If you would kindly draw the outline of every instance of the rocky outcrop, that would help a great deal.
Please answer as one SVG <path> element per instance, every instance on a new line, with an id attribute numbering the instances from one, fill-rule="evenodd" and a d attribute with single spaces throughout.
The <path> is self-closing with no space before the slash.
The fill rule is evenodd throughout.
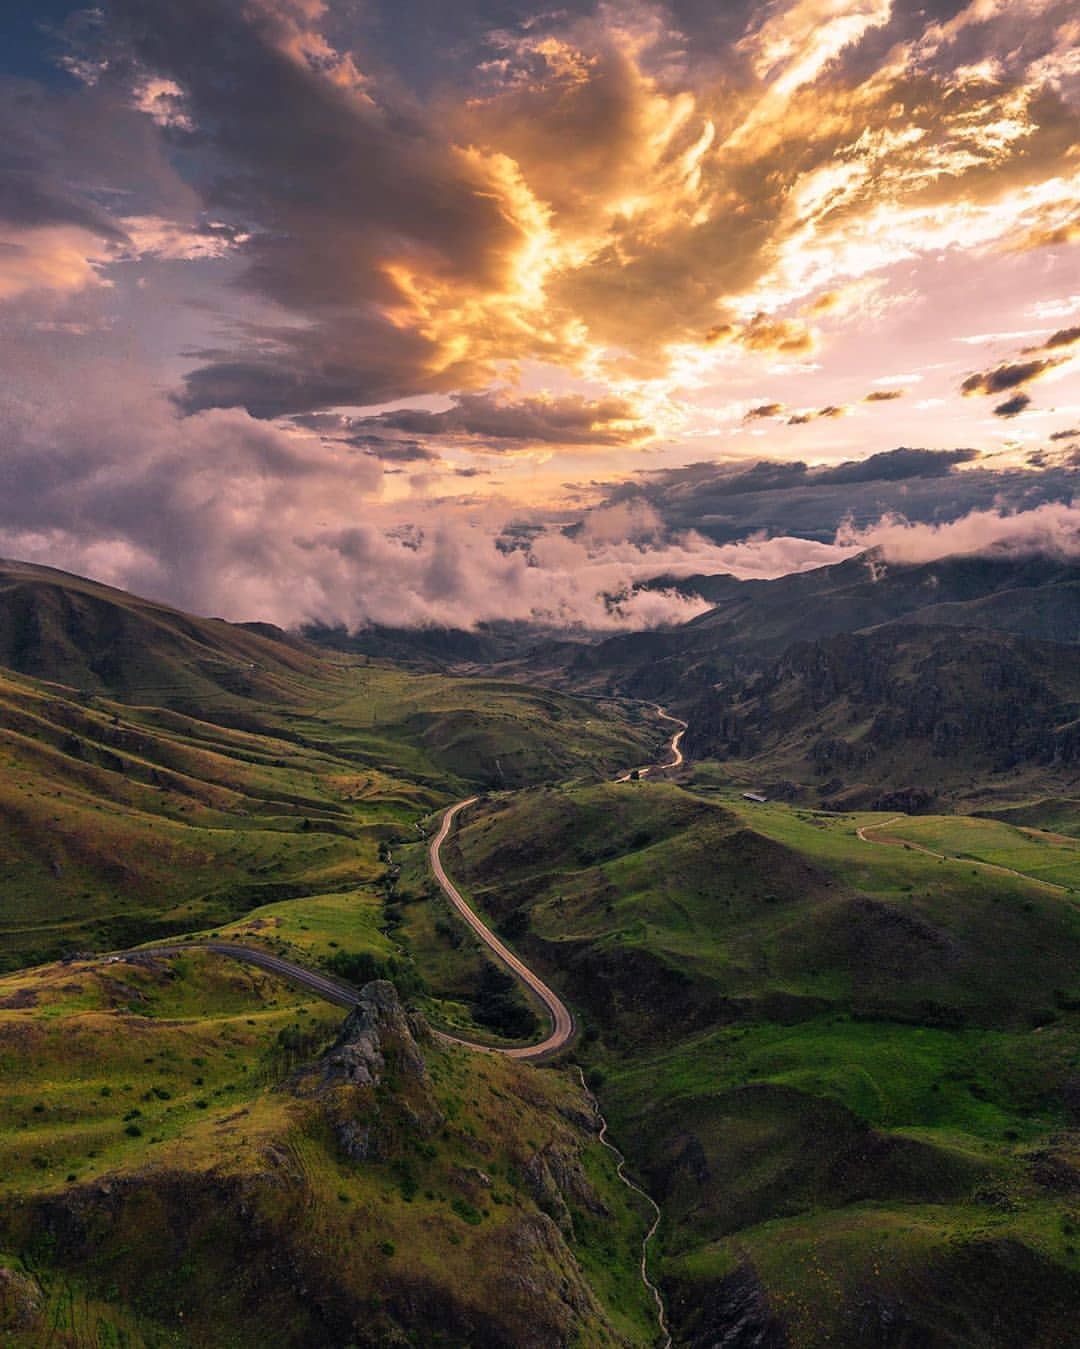
<path id="1" fill-rule="evenodd" d="M 429 1075 L 420 1046 L 431 1037 L 423 1018 L 406 1013 L 393 983 L 376 979 L 363 987 L 357 1006 L 350 1012 L 335 1043 L 315 1063 L 300 1070 L 285 1086 L 300 1098 L 316 1100 L 326 1112 L 342 1155 L 355 1162 L 385 1157 L 404 1124 L 427 1138 L 441 1128 L 445 1120 L 432 1093 Z"/>
<path id="2" fill-rule="evenodd" d="M 358 1004 L 348 1015 L 338 1039 L 317 1064 L 317 1089 L 343 1085 L 362 1087 L 377 1085 L 382 1079 L 389 1061 L 395 1071 L 418 1082 L 427 1083 L 427 1070 L 414 1034 L 419 1018 L 408 1019 L 394 985 L 385 979 L 369 982 L 362 990 Z"/>
<path id="3" fill-rule="evenodd" d="M 573 1238 L 572 1206 L 595 1215 L 606 1215 L 608 1211 L 598 1196 L 582 1167 L 580 1149 L 551 1141 L 531 1155 L 523 1169 L 523 1177 L 539 1208 L 554 1221 L 564 1236 Z M 595 1120 L 586 1118 L 585 1126 L 591 1134 L 595 1128 Z"/>
<path id="4" fill-rule="evenodd" d="M 690 1349 L 787 1349 L 790 1343 L 783 1324 L 770 1308 L 763 1288 L 753 1267 L 745 1262 L 726 1277 L 704 1283 L 676 1284 L 673 1289 L 672 1312 L 681 1329 L 680 1342 Z"/>
<path id="5" fill-rule="evenodd" d="M 16 1270 L 0 1266 L 0 1335 L 21 1333 L 27 1334 L 40 1328 L 44 1333 L 42 1294 L 37 1282 L 29 1276 Z"/>
<path id="6" fill-rule="evenodd" d="M 937 774 L 959 764 L 994 774 L 1025 764 L 1067 769 L 1080 760 L 1080 723 L 1077 719 L 1080 661 L 1074 648 L 956 627 L 934 628 L 906 624 L 794 643 L 782 656 L 744 675 L 730 675 L 685 712 L 691 725 L 683 746 L 692 757 L 745 758 L 766 751 L 790 754 L 792 766 L 817 779 L 848 773 L 929 798 L 931 786 L 898 779 L 918 761 L 921 772 Z M 930 799 L 897 805 L 901 809 L 926 809 Z"/>

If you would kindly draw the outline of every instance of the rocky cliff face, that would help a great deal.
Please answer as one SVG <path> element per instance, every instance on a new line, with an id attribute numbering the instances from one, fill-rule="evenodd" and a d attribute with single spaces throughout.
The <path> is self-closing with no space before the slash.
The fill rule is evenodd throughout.
<path id="1" fill-rule="evenodd" d="M 694 757 L 748 758 L 798 744 L 805 772 L 816 779 L 842 773 L 890 778 L 894 761 L 912 753 L 939 766 L 962 765 L 969 771 L 1001 772 L 1022 764 L 1062 768 L 1074 766 L 1080 753 L 1080 654 L 1076 648 L 963 629 L 922 628 L 905 625 L 792 646 L 781 658 L 746 678 L 725 680 L 688 712 L 687 752 Z"/>
<path id="2" fill-rule="evenodd" d="M 364 986 L 358 1006 L 349 1014 L 336 1041 L 317 1062 L 302 1069 L 285 1085 L 300 1098 L 317 1101 L 330 1124 L 341 1153 L 352 1161 L 383 1160 L 394 1152 L 404 1129 L 428 1139 L 446 1122 L 433 1094 L 431 1080 L 420 1046 L 431 1043 L 431 1033 L 422 1017 L 407 1014 L 391 981 L 378 980 Z"/>
<path id="3" fill-rule="evenodd" d="M 13 1269 L 0 1267 L 0 1331 L 25 1334 L 38 1333 L 47 1337 L 48 1329 L 44 1322 L 44 1302 L 41 1289 L 35 1280 L 26 1274 Z"/>

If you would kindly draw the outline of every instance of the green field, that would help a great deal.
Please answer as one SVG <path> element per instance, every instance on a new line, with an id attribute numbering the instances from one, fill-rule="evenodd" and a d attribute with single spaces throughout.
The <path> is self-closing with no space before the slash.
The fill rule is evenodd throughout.
<path id="1" fill-rule="evenodd" d="M 702 1309 L 722 1299 L 749 1299 L 800 1345 L 865 1344 L 852 1307 L 904 1305 L 913 1335 L 934 1333 L 939 1299 L 951 1297 L 959 1344 L 1059 1343 L 1080 1287 L 1074 1196 L 1080 1189 L 1080 1160 L 1073 1143 L 1080 1094 L 1080 911 L 1070 893 L 1077 853 L 1068 840 L 1047 843 L 1003 822 L 911 817 L 879 831 L 892 814 L 835 815 L 648 782 L 515 793 L 471 810 L 447 856 L 448 869 L 585 1015 L 584 1055 L 614 1130 L 664 1212 L 660 1269 L 684 1333 L 705 1333 Z M 1011 1261 L 1024 1288 L 1041 1279 L 1051 1294 L 1036 1316 L 998 1285 Z M 1002 1322 L 997 1339 L 963 1339 L 991 1295 Z M 860 840 L 859 828 L 967 855 L 943 860 L 914 848 Z M 876 1252 L 889 1241 L 888 1258 L 851 1259 L 853 1246 Z M 949 1285 L 957 1261 L 965 1278 Z"/>
<path id="2" fill-rule="evenodd" d="M 148 938 L 233 921 L 261 903 L 369 884 L 381 873 L 378 845 L 409 833 L 421 816 L 490 778 L 513 782 L 632 761 L 657 737 L 652 725 L 621 713 L 510 685 L 409 675 L 376 667 L 334 665 L 307 683 L 307 708 L 251 706 L 242 716 L 232 709 L 225 725 L 158 708 L 134 707 L 13 676 L 0 676 L 0 807 L 8 826 L 0 840 L 0 968 L 12 968 L 80 948 L 110 949 Z M 566 731 L 579 719 L 590 722 L 579 746 Z"/>

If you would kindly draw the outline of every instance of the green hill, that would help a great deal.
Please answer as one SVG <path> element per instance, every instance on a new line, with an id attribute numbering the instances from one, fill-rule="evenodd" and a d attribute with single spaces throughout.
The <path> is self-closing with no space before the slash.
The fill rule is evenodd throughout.
<path id="1" fill-rule="evenodd" d="M 227 922 L 262 903 L 373 884 L 383 873 L 378 846 L 409 831 L 420 816 L 476 786 L 503 786 L 611 771 L 648 757 L 660 734 L 640 710 L 589 702 L 512 683 L 411 673 L 347 657 L 326 657 L 305 645 L 186 615 L 62 573 L 11 564 L 0 587 L 0 658 L 11 662 L 0 681 L 0 969 L 87 947 L 100 949 Z"/>
<path id="2" fill-rule="evenodd" d="M 35 678 L 61 683 L 82 691 L 113 696 L 127 702 L 204 709 L 250 698 L 286 701 L 296 695 L 296 680 L 318 674 L 323 658 L 303 643 L 279 633 L 273 638 L 221 620 L 198 618 L 110 587 L 46 567 L 17 562 L 0 562 L 0 665 Z"/>
<path id="3" fill-rule="evenodd" d="M 421 1021 L 406 1015 L 391 984 L 373 982 L 345 1024 L 268 977 L 195 952 L 169 962 L 153 959 L 94 967 L 79 962 L 0 980 L 0 1339 L 11 1349 L 63 1344 L 294 1346 L 483 1345 L 493 1348 L 649 1344 L 653 1314 L 635 1267 L 643 1223 L 596 1137 L 591 1107 L 572 1073 L 543 1072 L 434 1042 Z"/>
<path id="4" fill-rule="evenodd" d="M 408 670 L 357 652 L 326 653 L 268 628 L 197 619 L 62 574 L 8 567 L 0 598 L 0 815 L 0 1261 L 0 1339 L 20 1349 L 41 1343 L 560 1346 L 653 1345 L 657 1323 L 638 1268 L 644 1215 L 616 1177 L 575 1071 L 530 1068 L 433 1039 L 420 1012 L 443 1028 L 516 1036 L 530 1015 L 451 914 L 429 874 L 424 836 L 445 802 L 479 793 L 443 852 L 448 871 L 521 955 L 565 993 L 582 1025 L 577 1052 L 620 1144 L 664 1215 L 651 1256 L 680 1346 L 996 1349 L 1068 1343 L 1080 1300 L 1080 811 L 1076 799 L 1077 646 L 914 619 L 920 611 L 1023 610 L 1022 592 L 1066 590 L 1072 581 L 1047 563 L 867 576 L 866 563 L 791 581 L 690 649 L 685 629 L 627 640 L 674 645 L 627 680 L 676 681 L 691 762 L 672 776 L 614 784 L 615 771 L 655 758 L 663 736 L 652 709 L 609 697 L 582 699 L 508 680 L 435 674 L 442 643 L 425 638 Z M 208 928 L 367 984 L 362 1011 L 348 1021 L 266 975 L 200 952 L 91 961 L 76 953 Z M 752 803 L 740 791 L 766 782 L 789 799 Z M 807 633 L 871 615 L 865 632 Z M 735 583 L 714 587 L 721 607 L 742 593 Z M 980 817 L 933 809 L 978 802 Z"/>
<path id="5" fill-rule="evenodd" d="M 911 831 L 933 821 L 899 823 L 888 847 L 890 815 L 828 815 L 744 802 L 734 792 L 712 799 L 660 782 L 526 792 L 471 810 L 447 868 L 585 1014 L 585 1055 L 614 1129 L 664 1212 L 659 1267 L 676 1321 L 676 1343 L 838 1346 L 881 1343 L 893 1316 L 903 1343 L 977 1346 L 1067 1342 L 1080 1291 L 1075 1195 L 1080 1192 L 1077 1073 L 1080 1062 L 1080 851 L 1061 847 L 1052 876 L 1015 874 L 1041 856 L 1040 845 L 1018 828 L 984 822 L 984 837 L 946 836 L 951 816 L 925 837 L 948 849 L 945 861 Z"/>

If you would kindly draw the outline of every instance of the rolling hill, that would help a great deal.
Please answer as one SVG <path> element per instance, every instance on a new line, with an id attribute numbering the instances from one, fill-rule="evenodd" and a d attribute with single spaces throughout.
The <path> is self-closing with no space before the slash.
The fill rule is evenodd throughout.
<path id="1" fill-rule="evenodd" d="M 276 629 L 273 636 L 215 619 L 198 618 L 96 582 L 38 565 L 0 561 L 0 665 L 23 674 L 129 702 L 205 710 L 209 706 L 227 706 L 241 699 L 288 701 L 297 695 L 296 680 L 318 675 L 326 657 Z"/>
<path id="2" fill-rule="evenodd" d="M 836 1347 L 897 1344 L 994 1347 L 1068 1342 L 1080 1292 L 1075 1199 L 1080 1183 L 1076 1146 L 1080 927 L 1080 848 L 1038 839 L 1018 827 L 944 817 L 922 821 L 923 835 L 883 814 L 830 814 L 745 802 L 734 792 L 706 796 L 661 781 L 520 793 L 471 810 L 448 861 L 473 898 L 582 1009 L 586 1027 L 582 1053 L 605 1110 L 663 1212 L 661 1275 L 680 1345 Z"/>
<path id="3" fill-rule="evenodd" d="M 1067 1342 L 1080 1300 L 1080 906 L 1080 809 L 1075 796 L 1080 645 L 950 621 L 960 613 L 1024 615 L 1042 594 L 1041 625 L 1068 611 L 1069 571 L 1049 562 L 876 572 L 865 561 L 767 585 L 760 607 L 729 577 L 715 581 L 716 610 L 683 629 L 615 640 L 618 652 L 667 644 L 664 658 L 603 673 L 609 641 L 574 657 L 589 700 L 487 673 L 445 674 L 481 648 L 379 635 L 409 666 L 355 651 L 332 653 L 264 627 L 199 619 L 61 574 L 9 567 L 0 601 L 7 667 L 0 675 L 0 1129 L 0 1336 L 27 1349 L 49 1328 L 59 1342 L 252 1343 L 282 1344 L 651 1345 L 656 1325 L 637 1267 L 644 1218 L 617 1180 L 577 1073 L 531 1069 L 433 1040 L 421 1015 L 470 1032 L 483 1017 L 488 961 L 454 922 L 428 872 L 424 831 L 448 800 L 479 794 L 443 850 L 448 872 L 519 953 L 565 993 L 582 1025 L 577 1056 L 632 1166 L 664 1212 L 653 1260 L 680 1349 L 855 1349 L 866 1344 L 1003 1349 Z M 207 952 L 95 962 L 85 952 L 207 928 L 366 983 L 364 1012 L 347 1023 L 264 973 L 228 967 Z M 660 734 L 652 710 L 603 695 L 607 683 L 672 685 L 689 718 L 687 767 L 639 781 L 607 782 L 618 769 L 653 759 Z M 739 788 L 775 779 L 792 801 L 749 802 Z M 547 678 L 566 648 L 546 642 L 535 659 Z M 983 817 L 942 813 L 978 801 Z"/>
<path id="4" fill-rule="evenodd" d="M 639 711 L 501 681 L 450 679 L 323 652 L 282 634 L 198 618 L 50 569 L 6 564 L 0 577 L 0 740 L 0 810 L 6 826 L 0 841 L 0 963 L 21 964 L 82 948 L 102 948 L 233 920 L 258 904 L 373 883 L 383 872 L 377 850 L 433 808 L 474 786 L 507 785 L 605 771 L 646 758 L 660 735 Z"/>
<path id="5" fill-rule="evenodd" d="M 407 1014 L 391 984 L 373 981 L 347 1021 L 264 975 L 195 951 L 171 961 L 147 957 L 103 966 L 77 962 L 0 979 L 0 1339 L 11 1349 L 58 1345 L 339 1347 L 421 1344 L 541 1349 L 585 1343 L 611 1349 L 649 1343 L 653 1316 L 635 1267 L 643 1222 L 598 1140 L 591 1107 L 575 1073 L 536 1071 L 435 1042 L 421 1019 Z"/>
<path id="6" fill-rule="evenodd" d="M 432 994 L 401 937 L 394 852 L 432 810 L 476 787 L 597 775 L 650 757 L 661 732 L 640 710 L 490 679 L 454 679 L 321 652 L 272 629 L 200 619 L 69 576 L 15 565 L 5 568 L 0 607 L 0 873 L 0 1340 L 19 1349 L 41 1344 L 330 1345 L 438 1344 L 623 1346 L 649 1343 L 656 1317 L 637 1270 L 644 1221 L 597 1138 L 592 1104 L 576 1072 L 537 1072 L 433 1040 L 415 1007 L 471 1030 L 469 1011 Z M 358 980 L 373 980 L 361 1011 L 340 1027 L 337 1013 L 271 978 L 204 953 L 95 959 L 89 953 L 207 928 Z"/>

